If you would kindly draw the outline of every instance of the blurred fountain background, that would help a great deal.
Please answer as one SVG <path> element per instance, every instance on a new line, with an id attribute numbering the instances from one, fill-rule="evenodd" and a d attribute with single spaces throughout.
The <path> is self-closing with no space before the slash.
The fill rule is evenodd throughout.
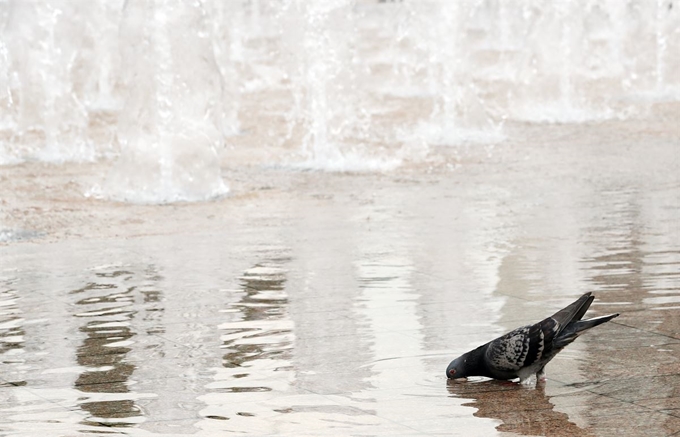
<path id="1" fill-rule="evenodd" d="M 245 154 L 255 153 L 261 165 L 334 171 L 383 171 L 420 160 L 433 147 L 466 145 L 471 147 L 503 143 L 508 123 L 588 123 L 606 120 L 650 117 L 652 105 L 680 100 L 680 7 L 671 0 L 584 0 L 548 2 L 541 0 L 404 0 L 396 3 L 373 0 L 46 0 L 42 1 L 0 0 L 0 167 L 36 161 L 63 165 L 69 162 L 111 162 L 100 181 L 87 189 L 88 196 L 142 203 L 206 200 L 227 194 L 229 175 L 221 172 Z"/>

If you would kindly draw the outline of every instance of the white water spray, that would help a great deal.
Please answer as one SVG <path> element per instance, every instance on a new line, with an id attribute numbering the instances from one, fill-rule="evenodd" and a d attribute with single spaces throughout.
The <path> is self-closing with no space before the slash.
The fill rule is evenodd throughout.
<path id="1" fill-rule="evenodd" d="M 631 3 L 614 0 L 588 0 L 550 3 L 524 0 L 470 1 L 429 0 L 380 3 L 376 0 L 259 0 L 255 1 L 91 0 L 87 2 L 0 0 L 0 166 L 34 160 L 53 162 L 116 159 L 111 172 L 90 194 L 106 198 L 142 202 L 210 199 L 227 192 L 220 173 L 227 164 L 239 165 L 221 153 L 223 142 L 242 154 L 244 149 L 262 146 L 273 152 L 262 160 L 264 165 L 294 162 L 295 167 L 339 171 L 386 170 L 405 161 L 422 159 L 434 145 L 491 144 L 503 141 L 503 122 L 578 122 L 648 115 L 650 104 L 680 99 L 680 43 L 680 8 L 670 0 Z"/>
<path id="2" fill-rule="evenodd" d="M 118 140 L 121 146 L 121 153 L 116 165 L 99 192 L 91 193 L 120 200 L 136 202 L 167 202 L 200 200 L 224 195 L 228 190 L 221 178 L 218 153 L 223 141 L 222 79 L 214 57 L 210 31 L 205 10 L 200 3 L 189 3 L 164 0 L 128 0 L 125 7 L 120 32 L 122 63 L 121 85 L 124 89 L 125 104 L 119 120 Z"/>

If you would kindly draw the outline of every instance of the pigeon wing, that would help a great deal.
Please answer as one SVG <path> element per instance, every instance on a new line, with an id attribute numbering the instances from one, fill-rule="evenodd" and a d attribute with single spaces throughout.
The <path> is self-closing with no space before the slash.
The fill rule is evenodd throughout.
<path id="1" fill-rule="evenodd" d="M 559 323 L 550 316 L 539 323 L 518 328 L 489 343 L 485 355 L 485 363 L 494 377 L 515 377 L 518 371 L 539 361 L 552 350 L 552 343 L 556 333 L 561 329 Z"/>
<path id="2" fill-rule="evenodd" d="M 548 361 L 561 349 L 559 345 L 555 347 L 554 340 L 572 321 L 581 319 L 594 299 L 591 293 L 585 293 L 579 299 L 551 316 L 535 324 L 518 328 L 503 336 L 489 343 L 485 355 L 485 362 L 490 371 L 497 374 L 507 376 L 542 360 Z"/>

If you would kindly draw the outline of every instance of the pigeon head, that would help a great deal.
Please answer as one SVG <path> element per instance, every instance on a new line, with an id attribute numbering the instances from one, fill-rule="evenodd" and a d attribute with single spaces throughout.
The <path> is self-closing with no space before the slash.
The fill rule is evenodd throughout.
<path id="1" fill-rule="evenodd" d="M 467 354 L 464 355 L 453 360 L 448 366 L 446 372 L 446 376 L 450 379 L 463 378 L 469 375 L 467 367 Z"/>
<path id="2" fill-rule="evenodd" d="M 471 376 L 487 376 L 487 372 L 485 371 L 485 367 L 482 363 L 485 349 L 486 349 L 487 345 L 483 345 L 471 351 L 470 351 L 455 359 L 448 365 L 446 372 L 446 376 L 450 379 L 465 378 Z"/>

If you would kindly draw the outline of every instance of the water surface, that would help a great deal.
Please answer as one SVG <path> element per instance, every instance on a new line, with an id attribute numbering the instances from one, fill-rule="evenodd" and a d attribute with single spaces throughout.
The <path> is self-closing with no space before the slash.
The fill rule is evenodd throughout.
<path id="1" fill-rule="evenodd" d="M 534 141 L 506 146 L 478 159 L 472 152 L 458 169 L 412 167 L 388 174 L 301 173 L 279 168 L 245 170 L 253 182 L 235 196 L 214 203 L 167 206 L 129 206 L 72 198 L 70 212 L 48 208 L 53 201 L 32 193 L 22 201 L 48 210 L 44 220 L 33 219 L 42 236 L 5 242 L 0 248 L 0 429 L 4 435 L 89 435 L 94 432 L 133 435 L 221 435 L 244 432 L 253 435 L 517 435 L 668 435 L 680 431 L 678 357 L 680 342 L 678 273 L 680 258 L 678 154 L 666 137 L 655 133 L 632 135 L 603 126 L 583 130 L 566 127 L 535 129 L 517 127 Z M 476 379 L 465 383 L 447 383 L 443 370 L 453 357 L 517 326 L 546 317 L 587 290 L 597 295 L 589 315 L 621 312 L 621 317 L 588 333 L 559 355 L 547 368 L 548 382 L 535 388 Z M 22 171 L 43 172 L 37 180 L 62 181 L 58 168 L 13 167 L 17 182 Z M 282 189 L 258 190 L 262 179 L 276 180 Z M 615 136 L 615 144 L 596 144 L 603 135 Z"/>

